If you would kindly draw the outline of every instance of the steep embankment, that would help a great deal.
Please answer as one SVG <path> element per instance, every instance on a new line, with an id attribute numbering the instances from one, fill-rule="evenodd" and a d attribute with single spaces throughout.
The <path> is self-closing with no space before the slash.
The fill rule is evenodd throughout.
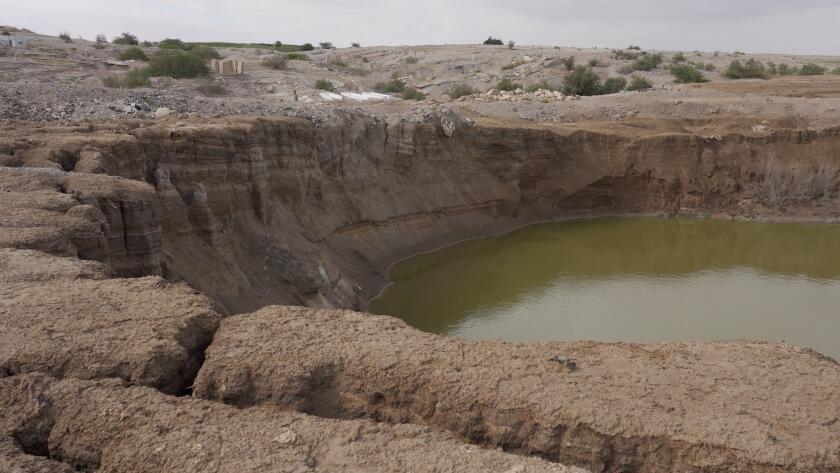
<path id="1" fill-rule="evenodd" d="M 47 167 L 73 172 L 53 178 L 57 189 L 101 210 L 97 218 L 107 224 L 97 244 L 80 243 L 78 234 L 73 240 L 81 258 L 110 262 L 117 275 L 161 274 L 184 279 L 234 313 L 277 303 L 359 308 L 385 284 L 385 269 L 396 259 L 466 238 L 472 238 L 539 220 L 578 215 L 653 213 L 668 214 L 720 214 L 747 217 L 834 219 L 837 211 L 840 129 L 812 130 L 730 128 L 724 135 L 707 123 L 684 125 L 660 121 L 544 126 L 489 122 L 476 125 L 452 115 L 432 116 L 422 123 L 385 121 L 364 115 L 348 115 L 321 125 L 294 119 L 242 119 L 233 121 L 119 125 L 117 130 L 103 126 L 80 129 L 38 129 L 27 135 L 5 132 L 0 140 L 2 163 L 12 166 Z M 88 173 L 104 173 L 150 184 L 141 195 L 94 197 L 73 182 L 95 186 Z M 27 244 L 7 244 L 64 253 L 55 243 Z"/>

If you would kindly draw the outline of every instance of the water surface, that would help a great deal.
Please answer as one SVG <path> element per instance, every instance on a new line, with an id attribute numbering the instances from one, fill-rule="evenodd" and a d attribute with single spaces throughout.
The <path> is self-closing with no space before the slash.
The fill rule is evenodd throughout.
<path id="1" fill-rule="evenodd" d="M 500 236 L 466 242 L 400 262 L 391 269 L 392 284 L 372 305 L 371 312 L 397 316 L 421 330 L 473 339 L 501 339 L 515 341 L 579 340 L 626 341 L 731 340 L 785 340 L 840 359 L 840 226 L 809 224 L 764 224 L 711 220 L 607 218 L 537 224 Z"/>

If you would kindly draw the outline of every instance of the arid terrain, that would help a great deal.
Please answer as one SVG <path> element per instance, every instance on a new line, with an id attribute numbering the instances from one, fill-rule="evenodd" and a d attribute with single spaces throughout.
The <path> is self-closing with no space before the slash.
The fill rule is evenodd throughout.
<path id="1" fill-rule="evenodd" d="M 668 68 L 676 51 L 663 51 L 664 64 L 644 73 L 652 89 L 595 96 L 568 95 L 529 84 L 560 84 L 569 72 L 560 59 L 572 56 L 607 80 L 633 61 L 616 59 L 611 49 L 464 45 L 317 49 L 277 70 L 263 65 L 270 48 L 218 48 L 222 57 L 244 61 L 245 74 L 194 79 L 154 78 L 139 88 L 107 88 L 102 80 L 143 65 L 115 61 L 124 46 L 60 39 L 4 27 L 27 42 L 25 48 L 0 47 L 0 389 L 0 472 L 322 471 L 535 472 L 840 472 L 840 364 L 808 348 L 768 341 L 656 343 L 538 343 L 472 342 L 419 332 L 396 319 L 361 313 L 386 284 L 389 265 L 412 254 L 542 221 L 578 216 L 645 215 L 836 223 L 840 220 L 840 74 L 731 80 L 720 74 L 734 59 L 838 68 L 840 58 L 685 51 L 687 59 L 708 64 L 705 83 L 675 84 Z M 369 93 L 395 77 L 426 95 L 422 100 L 386 99 L 363 101 L 342 93 Z M 518 92 L 492 90 L 505 77 L 522 85 Z M 450 90 L 468 84 L 476 93 L 453 99 Z M 336 96 L 314 88 L 317 80 L 332 81 Z"/>

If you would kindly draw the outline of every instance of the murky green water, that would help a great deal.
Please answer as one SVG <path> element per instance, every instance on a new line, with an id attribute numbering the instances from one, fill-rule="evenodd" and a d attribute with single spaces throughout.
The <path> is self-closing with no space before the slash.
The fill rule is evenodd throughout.
<path id="1" fill-rule="evenodd" d="M 392 284 L 372 305 L 372 312 L 397 316 L 421 330 L 474 339 L 502 339 L 514 341 L 579 340 L 634 341 L 725 340 L 785 340 L 840 359 L 840 225 L 762 224 L 709 220 L 611 218 L 538 224 L 505 235 L 467 242 L 398 263 L 391 271 Z"/>

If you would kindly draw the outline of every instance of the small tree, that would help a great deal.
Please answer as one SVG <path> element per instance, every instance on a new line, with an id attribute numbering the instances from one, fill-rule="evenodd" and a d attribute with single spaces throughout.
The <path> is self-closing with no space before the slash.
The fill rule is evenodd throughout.
<path id="1" fill-rule="evenodd" d="M 803 76 L 824 75 L 827 69 L 819 65 L 811 63 L 809 63 L 802 66 L 799 71 L 799 75 Z"/>
<path id="2" fill-rule="evenodd" d="M 359 48 L 361 47 L 360 43 L 356 42 L 355 42 L 351 44 L 351 47 L 354 48 Z"/>
<path id="3" fill-rule="evenodd" d="M 671 73 L 675 78 L 674 83 L 698 83 L 709 82 L 704 76 L 703 73 L 694 67 L 686 64 L 674 64 L 669 69 Z"/>
<path id="4" fill-rule="evenodd" d="M 319 45 L 321 49 L 334 49 L 334 46 L 332 42 L 320 42 Z"/>
<path id="5" fill-rule="evenodd" d="M 103 44 L 108 42 L 107 39 L 107 37 L 103 34 L 97 34 L 95 38 L 95 43 L 98 44 Z"/>
<path id="6" fill-rule="evenodd" d="M 303 51 L 312 51 L 314 50 L 314 46 L 310 43 L 304 43 L 304 44 L 300 46 L 300 50 Z"/>
<path id="7" fill-rule="evenodd" d="M 508 48 L 511 50 L 513 50 L 515 46 L 515 42 L 513 40 L 509 40 L 511 41 L 508 41 Z"/>
<path id="8" fill-rule="evenodd" d="M 490 36 L 482 43 L 485 45 L 502 45 L 504 44 L 502 40 L 491 36 Z"/>
<path id="9" fill-rule="evenodd" d="M 131 45 L 135 46 L 140 44 L 136 35 L 125 32 L 119 36 L 114 38 L 112 42 L 115 44 L 127 45 Z"/>
<path id="10" fill-rule="evenodd" d="M 622 77 L 611 77 L 606 80 L 603 85 L 600 92 L 602 94 L 612 94 L 617 93 L 624 89 L 627 84 L 627 80 Z"/>
<path id="11" fill-rule="evenodd" d="M 646 90 L 652 88 L 652 83 L 647 79 L 643 77 L 638 76 L 634 76 L 631 81 L 629 85 L 627 86 L 626 90 L 631 91 L 635 91 Z"/>
<path id="12" fill-rule="evenodd" d="M 573 71 L 566 75 L 563 82 L 563 93 L 566 95 L 581 95 L 585 96 L 598 95 L 601 91 L 601 84 L 598 76 L 591 68 L 584 66 L 576 66 Z"/>
<path id="13" fill-rule="evenodd" d="M 61 32 L 58 37 L 65 43 L 72 43 L 72 39 L 69 33 L 67 32 Z"/>

